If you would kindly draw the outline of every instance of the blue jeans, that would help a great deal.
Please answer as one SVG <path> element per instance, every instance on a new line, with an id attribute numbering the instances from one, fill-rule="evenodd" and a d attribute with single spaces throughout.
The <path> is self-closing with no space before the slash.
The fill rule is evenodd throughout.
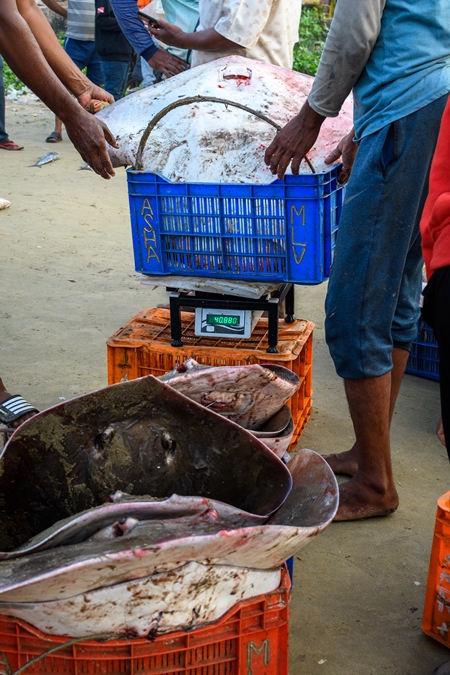
<path id="1" fill-rule="evenodd" d="M 384 375 L 392 369 L 392 347 L 409 348 L 417 333 L 422 264 L 419 223 L 428 188 L 429 170 L 447 97 L 443 96 L 420 110 L 385 127 L 361 140 L 347 189 L 337 239 L 336 250 L 325 304 L 326 314 L 325 326 L 327 343 L 338 375 L 347 379 L 359 379 Z"/>
<path id="2" fill-rule="evenodd" d="M 70 38 L 66 38 L 64 45 L 64 49 L 80 70 L 86 68 L 86 75 L 90 81 L 97 85 L 103 85 L 104 79 L 101 60 L 96 51 L 94 41 L 86 41 Z"/>
<path id="3" fill-rule="evenodd" d="M 102 67 L 104 78 L 104 82 L 105 90 L 109 92 L 113 96 L 116 101 L 122 98 L 125 91 L 129 69 L 129 62 L 117 61 L 108 61 L 102 60 Z"/>
<path id="4" fill-rule="evenodd" d="M 3 61 L 0 55 L 0 143 L 2 143 L 9 138 L 5 128 L 5 88 L 3 76 Z"/>

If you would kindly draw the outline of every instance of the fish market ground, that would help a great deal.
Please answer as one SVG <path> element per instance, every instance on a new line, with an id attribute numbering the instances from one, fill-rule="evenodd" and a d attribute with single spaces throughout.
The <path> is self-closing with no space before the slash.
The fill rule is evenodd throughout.
<path id="1" fill-rule="evenodd" d="M 13 153 L 0 151 L 0 196 L 12 200 L 11 209 L 0 212 L 1 281 L 0 286 L 0 372 L 12 393 L 20 393 L 42 409 L 69 398 L 106 385 L 106 339 L 137 312 L 165 301 L 165 293 L 139 284 L 134 273 L 125 171 L 119 168 L 115 179 L 107 182 L 88 171 L 79 171 L 84 163 L 67 140 L 52 149 L 44 140 L 53 127 L 53 116 L 40 105 L 7 102 L 7 127 L 12 139 L 25 146 L 25 151 Z M 334 524 L 297 556 L 291 608 L 290 675 L 426 675 L 450 656 L 450 651 L 422 634 L 420 627 L 437 498 L 448 489 L 450 470 L 445 451 L 434 436 L 439 406 L 438 384 L 406 375 L 393 422 L 393 462 L 401 504 L 395 515 L 382 519 Z M 296 315 L 315 322 L 314 387 L 314 410 L 300 444 L 325 454 L 348 449 L 353 439 L 341 382 L 335 374 L 323 337 L 323 306 L 326 284 L 296 289 Z M 61 154 L 59 160 L 40 169 L 30 165 L 51 149 Z"/>

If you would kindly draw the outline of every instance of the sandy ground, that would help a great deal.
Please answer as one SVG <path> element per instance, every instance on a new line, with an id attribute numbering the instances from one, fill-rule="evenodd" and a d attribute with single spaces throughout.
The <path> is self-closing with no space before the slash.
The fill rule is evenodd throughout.
<path id="1" fill-rule="evenodd" d="M 19 153 L 0 152 L 0 196 L 12 200 L 11 209 L 0 212 L 1 306 L 0 372 L 12 393 L 21 393 L 41 409 L 107 384 L 105 340 L 137 312 L 164 301 L 166 292 L 150 290 L 137 282 L 132 254 L 125 171 L 118 170 L 115 179 L 107 182 L 88 171 L 80 171 L 83 162 L 67 139 L 61 144 L 50 146 L 43 141 L 53 127 L 52 115 L 39 104 L 25 105 L 14 102 L 7 103 L 7 126 L 11 137 L 26 147 Z M 297 556 L 291 610 L 290 675 L 425 675 L 450 657 L 449 651 L 421 633 L 420 627 L 437 498 L 448 489 L 449 468 L 445 453 L 435 436 L 439 396 L 437 383 L 409 376 L 405 377 L 393 423 L 393 462 L 402 505 L 392 517 L 334 525 Z M 296 314 L 316 322 L 314 366 L 314 411 L 299 445 L 323 452 L 346 450 L 353 440 L 341 383 L 335 374 L 324 342 L 323 313 L 325 286 L 297 288 Z M 48 150 L 58 151 L 61 159 L 40 169 L 31 165 Z"/>

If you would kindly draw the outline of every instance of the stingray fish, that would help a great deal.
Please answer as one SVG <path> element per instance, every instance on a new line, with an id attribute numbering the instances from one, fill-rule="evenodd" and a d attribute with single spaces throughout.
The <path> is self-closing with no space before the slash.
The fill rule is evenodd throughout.
<path id="1" fill-rule="evenodd" d="M 280 586 L 281 569 L 262 570 L 225 566 L 202 565 L 196 562 L 190 562 L 178 568 L 139 579 L 101 588 L 66 599 L 59 599 L 48 602 L 14 603 L 0 603 L 0 614 L 12 615 L 30 623 L 47 634 L 75 637 L 87 637 L 101 633 L 123 634 L 144 637 L 192 629 L 219 619 L 237 602 L 271 592 Z"/>
<path id="2" fill-rule="evenodd" d="M 294 431 L 294 423 L 290 409 L 284 405 L 280 410 L 263 425 L 258 431 L 254 430 L 251 433 L 258 438 L 274 452 L 278 457 L 283 458 L 285 454 L 288 450 L 292 440 Z"/>
<path id="3" fill-rule="evenodd" d="M 280 410 L 300 386 L 300 378 L 288 368 L 272 364 L 199 368 L 192 364 L 192 358 L 184 373 L 178 372 L 176 377 L 168 378 L 168 384 L 174 389 L 211 410 L 220 414 L 249 430 L 258 430 Z"/>
<path id="4" fill-rule="evenodd" d="M 150 496 L 133 497 L 118 491 L 111 496 L 111 502 L 76 514 L 54 524 L 11 552 L 0 552 L 0 560 L 11 559 L 59 546 L 78 543 L 90 539 L 95 541 L 111 539 L 130 531 L 139 521 L 152 520 L 168 520 L 213 511 L 226 520 L 227 526 L 239 527 L 263 522 L 268 518 L 242 511 L 219 501 L 202 497 L 185 497 L 173 494 L 169 499 L 156 501 Z"/>
<path id="5" fill-rule="evenodd" d="M 114 385 L 58 405 L 29 419 L 15 431 L 0 456 L 0 514 L 2 521 L 0 536 L 0 551 L 11 552 L 59 521 L 104 504 L 112 492 L 119 490 L 136 495 L 152 495 L 156 500 L 166 499 L 173 495 L 198 496 L 219 501 L 243 511 L 267 518 L 283 504 L 292 486 L 291 475 L 280 460 L 248 432 L 184 396 L 152 376 Z"/>
<path id="6" fill-rule="evenodd" d="M 338 504 L 338 490 L 335 477 L 324 459 L 311 450 L 302 450 L 287 464 L 293 487 L 282 506 L 275 511 L 266 524 L 256 524 L 248 527 L 230 528 L 214 513 L 209 512 L 191 517 L 187 529 L 181 522 L 173 523 L 169 537 L 167 526 L 171 521 L 159 522 L 158 531 L 154 530 L 155 521 L 144 521 L 119 537 L 106 541 L 89 541 L 36 552 L 28 556 L 0 562 L 0 603 L 35 602 L 49 602 L 59 599 L 69 599 L 79 594 L 173 570 L 189 562 L 193 562 L 268 570 L 277 567 L 323 530 L 333 520 Z M 280 462 L 264 445 L 265 452 L 272 454 L 274 461 Z"/>
<path id="7" fill-rule="evenodd" d="M 172 182 L 271 183 L 274 178 L 264 162 L 265 150 L 272 141 L 278 129 L 296 115 L 309 94 L 313 81 L 312 77 L 273 65 L 233 55 L 196 67 L 156 85 L 140 90 L 97 113 L 97 117 L 106 123 L 116 139 L 119 148 L 108 148 L 114 166 L 130 166 L 141 171 L 160 173 Z M 350 97 L 344 104 L 338 117 L 327 118 L 322 126 L 320 134 L 308 157 L 317 172 L 329 170 L 323 160 L 352 128 L 353 106 Z M 302 162 L 301 173 L 311 173 L 311 168 Z M 247 75 L 243 87 L 241 74 L 245 71 Z"/>

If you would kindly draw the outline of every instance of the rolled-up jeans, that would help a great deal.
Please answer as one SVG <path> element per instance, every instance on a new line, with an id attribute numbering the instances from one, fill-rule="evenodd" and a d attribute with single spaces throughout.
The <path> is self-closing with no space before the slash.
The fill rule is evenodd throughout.
<path id="1" fill-rule="evenodd" d="M 384 375 L 392 369 L 392 347 L 408 349 L 417 334 L 422 263 L 419 223 L 428 188 L 429 169 L 436 144 L 441 119 L 447 100 L 447 94 L 414 113 L 388 125 L 361 140 L 347 188 L 337 237 L 336 250 L 325 304 L 326 314 L 325 326 L 327 343 L 338 375 L 347 379 L 359 379 Z"/>

